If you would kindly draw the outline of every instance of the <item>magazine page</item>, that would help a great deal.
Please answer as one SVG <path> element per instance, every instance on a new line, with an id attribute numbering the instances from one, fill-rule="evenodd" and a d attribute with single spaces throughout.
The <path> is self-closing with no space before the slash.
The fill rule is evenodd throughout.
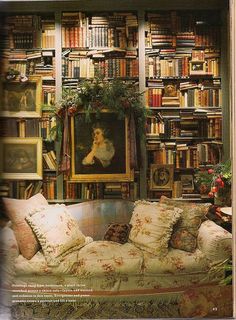
<path id="1" fill-rule="evenodd" d="M 182 0 L 180 4 L 147 2 L 113 2 L 107 7 L 107 1 L 90 2 L 86 4 L 61 1 L 35 2 L 29 6 L 27 1 L 9 2 L 1 5 L 0 22 L 0 301 L 0 319 L 7 320 L 137 319 L 218 318 L 232 318 L 234 314 L 233 254 L 234 248 L 233 186 L 234 158 L 234 113 L 230 96 L 234 97 L 232 85 L 235 73 L 231 50 L 234 42 L 234 5 L 227 0 L 204 4 Z"/>

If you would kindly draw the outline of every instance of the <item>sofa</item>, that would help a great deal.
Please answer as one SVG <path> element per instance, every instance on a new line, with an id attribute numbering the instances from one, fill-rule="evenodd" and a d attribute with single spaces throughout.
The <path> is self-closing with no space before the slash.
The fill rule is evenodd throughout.
<path id="1" fill-rule="evenodd" d="M 162 197 L 160 203 L 152 203 L 147 201 L 109 200 L 96 200 L 70 205 L 49 205 L 42 195 L 37 195 L 28 200 L 5 199 L 6 214 L 11 221 L 1 230 L 1 255 L 5 262 L 1 266 L 3 277 L 3 287 L 10 289 L 12 293 L 22 298 L 17 302 L 28 301 L 35 295 L 46 301 L 74 301 L 78 299 L 89 297 L 138 297 L 153 296 L 158 297 L 162 301 L 170 301 L 170 297 L 177 297 L 179 293 L 193 287 L 219 284 L 225 275 L 223 266 L 232 255 L 232 234 L 206 218 L 209 204 L 195 204 L 177 201 Z M 23 220 L 18 217 L 21 205 L 23 210 Z M 32 229 L 34 239 L 28 236 L 24 238 L 28 231 L 32 233 Z M 26 246 L 29 251 L 22 254 Z M 35 254 L 30 250 L 34 247 Z"/>

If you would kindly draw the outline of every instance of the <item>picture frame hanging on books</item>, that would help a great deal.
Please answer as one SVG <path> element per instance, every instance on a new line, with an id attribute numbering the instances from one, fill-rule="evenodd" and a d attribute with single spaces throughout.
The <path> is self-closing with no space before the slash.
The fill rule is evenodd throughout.
<path id="1" fill-rule="evenodd" d="M 206 73 L 205 62 L 206 61 L 195 61 L 193 60 L 188 63 L 190 64 L 189 67 L 190 67 L 189 70 L 189 74 L 192 75 L 204 75 Z"/>
<path id="2" fill-rule="evenodd" d="M 174 167 L 175 166 L 171 165 L 170 165 L 150 164 L 150 190 L 172 190 L 173 186 Z"/>
<path id="3" fill-rule="evenodd" d="M 31 118 L 37 118 L 41 117 L 41 103 L 42 83 L 41 76 L 31 76 L 28 81 L 24 82 L 20 82 L 19 80 L 11 80 L 1 79 L 0 84 L 0 116 L 5 117 Z"/>
<path id="4" fill-rule="evenodd" d="M 183 193 L 184 192 L 193 192 L 194 190 L 194 182 L 193 175 L 189 174 L 182 174 L 180 177 L 182 184 Z"/>
<path id="5" fill-rule="evenodd" d="M 133 181 L 134 177 L 133 171 L 130 166 L 130 143 L 128 135 L 128 121 L 127 117 L 120 120 L 115 112 L 105 111 L 98 114 L 94 112 L 90 114 L 90 121 L 86 121 L 86 116 L 85 112 L 80 112 L 71 118 L 71 138 L 72 142 L 71 163 L 71 175 L 70 180 L 73 181 L 86 182 Z"/>
<path id="6" fill-rule="evenodd" d="M 27 180 L 38 180 L 42 179 L 42 138 L 0 138 L 0 174 L 2 179 L 9 179 L 16 180 L 20 179 Z"/>

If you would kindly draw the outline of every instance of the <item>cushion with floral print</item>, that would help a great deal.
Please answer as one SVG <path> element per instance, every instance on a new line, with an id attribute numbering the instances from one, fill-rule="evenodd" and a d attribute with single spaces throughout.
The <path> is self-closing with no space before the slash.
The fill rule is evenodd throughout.
<path id="1" fill-rule="evenodd" d="M 109 224 L 104 236 L 104 240 L 116 242 L 122 244 L 126 243 L 128 240 L 129 234 L 132 227 L 132 225 L 131 224 L 113 223 L 111 224 Z"/>
<path id="2" fill-rule="evenodd" d="M 26 218 L 27 221 L 32 228 L 36 235 L 38 240 L 41 245 L 45 258 L 49 266 L 55 266 L 59 264 L 62 258 L 66 255 L 71 252 L 79 249 L 93 240 L 89 237 L 86 237 L 80 230 L 78 222 L 72 216 L 68 210 L 65 205 L 57 205 L 34 213 L 27 217 Z"/>
<path id="3" fill-rule="evenodd" d="M 168 246 L 174 225 L 180 217 L 182 210 L 173 206 L 169 206 L 164 204 L 155 203 L 151 203 L 146 201 L 136 201 L 135 204 L 133 213 L 130 222 L 132 226 L 129 237 L 129 240 L 134 243 L 137 247 L 146 251 L 154 254 L 160 257 L 167 255 L 168 251 Z"/>
<path id="4" fill-rule="evenodd" d="M 34 233 L 32 229 L 28 224 L 25 219 L 29 214 L 35 210 L 40 210 L 49 206 L 48 202 L 42 194 L 39 193 L 26 200 L 22 199 L 2 198 L 2 199 L 7 217 L 12 221 L 12 227 L 21 253 L 25 258 L 30 260 L 38 251 L 41 248 Z"/>
<path id="5" fill-rule="evenodd" d="M 173 205 L 178 208 L 182 208 L 182 212 L 180 218 L 173 228 L 173 232 L 170 239 L 170 245 L 174 248 L 182 250 L 189 252 L 195 252 L 197 245 L 197 241 L 198 231 L 200 227 L 202 222 L 206 220 L 206 215 L 208 211 L 211 204 L 207 203 L 196 203 L 179 201 L 170 199 L 164 196 L 162 196 L 160 200 L 160 204 Z"/>

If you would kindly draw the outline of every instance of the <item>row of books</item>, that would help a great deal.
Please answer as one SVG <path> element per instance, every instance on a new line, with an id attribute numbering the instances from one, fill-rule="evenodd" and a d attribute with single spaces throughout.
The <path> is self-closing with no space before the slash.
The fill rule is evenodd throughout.
<path id="1" fill-rule="evenodd" d="M 137 184 L 134 182 L 127 183 L 129 182 L 107 183 L 76 183 L 68 181 L 65 181 L 65 186 L 64 191 L 65 189 L 64 198 L 67 199 L 77 199 L 86 200 L 101 199 L 108 198 L 131 199 L 136 199 L 138 191 L 137 190 Z"/>
<path id="2" fill-rule="evenodd" d="M 62 20 L 62 46 L 70 48 L 94 48 L 117 47 L 124 49 L 128 47 L 136 47 L 138 42 L 137 31 L 137 17 L 131 13 L 116 13 L 107 15 L 90 17 L 81 12 L 76 13 L 63 13 Z"/>
<path id="3" fill-rule="evenodd" d="M 56 155 L 54 150 L 51 150 L 45 153 L 43 153 L 43 168 L 46 169 L 52 170 L 56 171 L 57 170 L 57 166 Z"/>
<path id="4" fill-rule="evenodd" d="M 164 121 L 160 121 L 160 119 L 155 117 L 149 117 L 146 124 L 146 130 L 147 138 L 156 138 L 158 137 L 167 139 L 176 138 L 193 138 L 191 137 L 202 139 L 213 138 L 218 139 L 222 139 L 222 117 L 215 117 L 211 118 L 211 117 L 204 119 L 186 119 L 176 118 L 178 119 L 165 118 Z"/>
<path id="5" fill-rule="evenodd" d="M 105 77 L 106 78 L 117 78 L 122 77 L 133 78 L 137 78 L 139 75 L 139 64 L 138 59 L 130 59 L 120 58 L 122 59 L 117 58 L 119 59 L 114 59 L 100 60 L 95 62 L 94 65 L 94 72 L 95 74 L 99 74 Z"/>
<path id="6" fill-rule="evenodd" d="M 0 189 L 0 196 L 5 197 L 21 199 L 27 199 L 38 193 L 42 193 L 43 183 L 42 181 L 36 181 L 32 182 L 23 180 L 19 180 L 15 181 L 11 180 L 5 180 L 1 182 Z"/>
<path id="7" fill-rule="evenodd" d="M 152 39 L 152 35 L 159 35 L 166 36 L 168 40 L 168 38 L 172 36 L 174 37 L 178 37 L 188 44 L 194 41 L 195 45 L 200 46 L 209 46 L 217 44 L 220 38 L 219 25 L 220 18 L 219 13 L 215 11 L 214 14 L 211 11 L 202 13 L 198 11 L 189 13 L 188 14 L 185 10 L 184 14 L 179 11 L 170 11 L 166 12 L 156 12 L 154 13 L 148 12 L 146 16 L 146 28 L 147 36 L 151 38 L 150 43 Z"/>
<path id="8" fill-rule="evenodd" d="M 0 133 L 2 137 L 42 137 L 43 139 L 50 140 L 53 138 L 54 134 L 52 133 L 52 129 L 56 124 L 56 119 L 51 112 L 43 112 L 42 118 L 38 118 L 18 119 L 13 118 L 1 119 L 0 124 Z"/>
<path id="9" fill-rule="evenodd" d="M 222 105 L 222 92 L 220 88 L 216 88 L 202 89 L 197 88 L 195 89 L 189 89 L 181 92 L 180 97 L 180 106 L 189 107 L 202 107 L 200 108 L 209 107 L 221 107 Z"/>
<path id="10" fill-rule="evenodd" d="M 201 165 L 213 165 L 221 161 L 222 157 L 222 144 L 218 143 L 204 142 L 206 143 L 202 143 L 194 145 L 189 145 L 185 143 L 178 144 L 174 143 L 173 144 L 167 143 L 162 143 L 156 144 L 155 148 L 151 148 L 148 153 L 149 161 L 151 163 L 162 164 L 164 165 L 169 164 L 173 164 L 175 169 L 197 169 Z"/>
<path id="11" fill-rule="evenodd" d="M 195 74 L 192 65 L 192 61 L 188 56 L 177 58 L 179 57 L 169 58 L 165 58 L 163 59 L 158 56 L 150 56 L 146 55 L 146 65 L 145 63 L 146 68 L 145 73 L 146 71 L 146 77 L 151 78 L 179 77 L 184 77 L 182 78 L 188 77 Z M 219 58 L 209 58 L 201 62 L 202 69 L 199 74 L 207 76 L 220 77 L 220 63 Z"/>

